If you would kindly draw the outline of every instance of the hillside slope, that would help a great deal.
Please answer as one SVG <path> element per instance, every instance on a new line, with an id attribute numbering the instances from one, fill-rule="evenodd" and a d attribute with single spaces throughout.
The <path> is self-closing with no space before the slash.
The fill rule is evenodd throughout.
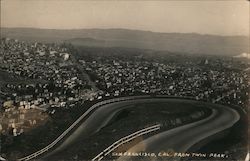
<path id="1" fill-rule="evenodd" d="M 51 42 L 69 42 L 75 45 L 86 46 L 111 47 L 116 47 L 137 48 L 144 49 L 163 50 L 167 50 L 171 52 L 179 52 L 192 53 L 205 54 L 228 55 L 237 55 L 249 51 L 249 37 L 243 36 L 227 36 L 205 35 L 198 34 L 192 33 L 161 33 L 146 31 L 135 30 L 121 29 L 83 29 L 65 30 L 45 29 L 23 28 L 1 28 L 1 37 L 5 37 L 16 38 L 22 40 L 28 41 Z"/>

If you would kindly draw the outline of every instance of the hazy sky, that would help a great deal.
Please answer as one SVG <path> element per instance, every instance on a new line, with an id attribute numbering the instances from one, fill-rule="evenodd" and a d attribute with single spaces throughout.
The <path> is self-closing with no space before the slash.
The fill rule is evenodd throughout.
<path id="1" fill-rule="evenodd" d="M 1 0 L 1 27 L 27 27 L 44 28 L 63 29 L 86 28 L 124 28 L 155 31 L 158 32 L 193 32 L 205 34 L 236 35 L 249 35 L 249 2 L 245 0 L 226 0 L 218 1 L 214 0 L 200 1 L 136 1 L 103 1 L 59 0 Z"/>

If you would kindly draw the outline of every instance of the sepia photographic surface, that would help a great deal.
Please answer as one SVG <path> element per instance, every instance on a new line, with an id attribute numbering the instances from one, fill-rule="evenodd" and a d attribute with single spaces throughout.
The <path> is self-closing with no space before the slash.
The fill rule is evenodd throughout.
<path id="1" fill-rule="evenodd" d="M 250 81 L 249 21 L 250 3 L 244 0 L 226 1 L 190 1 L 183 0 L 173 1 L 149 1 L 111 0 L 107 1 L 53 0 L 1 0 L 1 18 L 0 75 L 0 161 L 147 161 L 249 161 L 249 127 L 248 120 Z"/>

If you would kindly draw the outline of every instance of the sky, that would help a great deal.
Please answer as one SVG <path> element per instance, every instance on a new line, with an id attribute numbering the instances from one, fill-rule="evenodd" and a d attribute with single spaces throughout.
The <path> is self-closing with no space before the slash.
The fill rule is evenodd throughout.
<path id="1" fill-rule="evenodd" d="M 219 1 L 213 0 L 197 1 L 169 1 L 158 1 L 154 0 L 150 1 L 142 0 L 137 1 L 125 0 L 126 1 L 112 0 L 107 1 L 99 0 L 94 1 L 84 0 L 1 0 L 1 27 L 26 27 L 39 28 L 62 29 L 107 28 L 122 28 L 144 30 L 158 32 L 165 32 L 169 33 L 173 32 L 188 33 L 213 34 L 220 35 L 249 35 L 249 1 L 245 0 L 223 0 Z"/>

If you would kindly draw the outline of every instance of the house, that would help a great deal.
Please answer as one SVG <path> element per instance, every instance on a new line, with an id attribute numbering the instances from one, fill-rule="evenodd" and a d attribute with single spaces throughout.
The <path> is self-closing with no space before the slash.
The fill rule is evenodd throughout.
<path id="1" fill-rule="evenodd" d="M 6 100 L 3 104 L 3 107 L 8 108 L 13 106 L 13 101 L 11 100 L 7 101 Z"/>

